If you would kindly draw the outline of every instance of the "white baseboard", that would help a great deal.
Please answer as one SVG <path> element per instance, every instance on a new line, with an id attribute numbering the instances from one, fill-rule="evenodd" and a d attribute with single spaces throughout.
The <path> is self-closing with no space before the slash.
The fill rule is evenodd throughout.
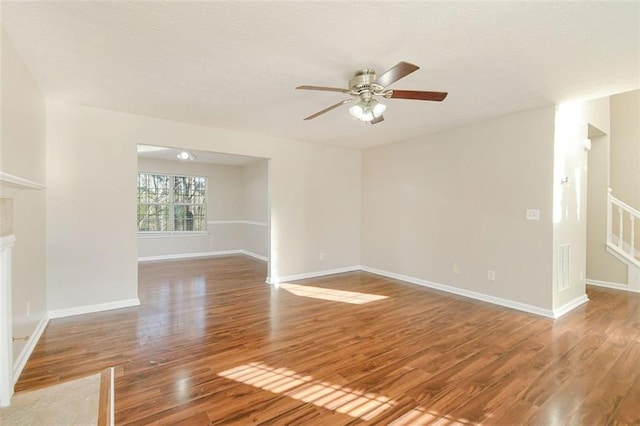
<path id="1" fill-rule="evenodd" d="M 244 224 L 262 226 L 267 226 L 270 224 L 267 222 L 250 221 L 246 220 L 215 220 L 213 221 L 208 221 L 207 224 L 210 225 L 217 225 L 238 224 Z"/>
<path id="2" fill-rule="evenodd" d="M 613 282 L 590 279 L 587 278 L 586 283 L 587 285 L 591 285 L 601 287 L 619 290 L 635 292 L 634 290 L 630 289 L 626 284 Z"/>
<path id="3" fill-rule="evenodd" d="M 52 319 L 97 312 L 136 306 L 140 306 L 140 300 L 136 298 L 117 301 L 99 304 L 82 306 L 70 308 L 54 310 L 50 310 L 48 313 L 49 318 Z"/>
<path id="4" fill-rule="evenodd" d="M 45 314 L 32 333 L 13 365 L 13 383 L 16 383 L 28 360 L 36 346 L 49 321 L 49 317 Z"/>
<path id="5" fill-rule="evenodd" d="M 589 301 L 589 300 L 586 294 L 584 294 L 576 298 L 553 310 L 553 318 L 557 319 L 558 318 L 564 315 L 579 306 Z"/>
<path id="6" fill-rule="evenodd" d="M 593 285 L 595 286 L 608 288 L 620 290 L 627 290 L 627 285 L 622 283 L 611 282 L 591 279 L 587 278 L 586 280 L 586 284 L 589 285 Z"/>
<path id="7" fill-rule="evenodd" d="M 222 255 L 240 254 L 242 251 L 235 249 L 233 250 L 226 250 L 206 252 L 188 253 L 171 254 L 167 255 L 150 256 L 138 257 L 138 262 L 142 262 L 164 260 L 185 259 L 190 258 L 207 257 L 224 256 Z"/>
<path id="8" fill-rule="evenodd" d="M 231 250 L 226 250 L 207 252 L 187 253 L 153 256 L 138 257 L 137 261 L 141 262 L 167 260 L 186 259 L 190 258 L 211 257 L 228 255 L 243 254 L 264 261 L 268 261 L 267 257 L 256 253 L 241 249 L 233 249 Z"/>
<path id="9" fill-rule="evenodd" d="M 245 255 L 258 259 L 263 261 L 268 262 L 268 257 L 260 255 L 256 253 L 241 249 L 239 252 Z"/>
<path id="10" fill-rule="evenodd" d="M 275 284 L 279 283 L 319 277 L 343 273 L 357 271 L 361 270 L 361 266 L 351 266 L 349 267 L 339 268 L 328 270 L 318 271 L 307 273 L 286 276 L 278 277 L 269 277 L 267 281 L 268 284 Z"/>
<path id="11" fill-rule="evenodd" d="M 534 314 L 551 318 L 555 318 L 553 310 L 543 308 L 493 296 L 438 283 L 433 282 L 387 271 L 377 269 L 365 266 L 361 266 L 363 271 L 423 286 L 442 291 L 502 306 Z"/>

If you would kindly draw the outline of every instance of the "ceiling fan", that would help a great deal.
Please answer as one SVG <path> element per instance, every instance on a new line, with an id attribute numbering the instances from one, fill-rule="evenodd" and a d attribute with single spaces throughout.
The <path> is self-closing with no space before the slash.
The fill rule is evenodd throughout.
<path id="1" fill-rule="evenodd" d="M 378 77 L 373 69 L 360 69 L 349 82 L 349 89 L 305 85 L 296 87 L 295 89 L 339 92 L 350 95 L 351 99 L 345 99 L 303 119 L 310 120 L 345 104 L 356 102 L 349 110 L 353 117 L 369 124 L 376 124 L 384 120 L 383 114 L 387 106 L 377 101 L 374 97 L 381 96 L 388 99 L 407 99 L 429 101 L 443 101 L 449 93 L 445 92 L 438 92 L 388 89 L 387 87 L 420 68 L 418 66 L 405 62 L 400 62 Z"/>

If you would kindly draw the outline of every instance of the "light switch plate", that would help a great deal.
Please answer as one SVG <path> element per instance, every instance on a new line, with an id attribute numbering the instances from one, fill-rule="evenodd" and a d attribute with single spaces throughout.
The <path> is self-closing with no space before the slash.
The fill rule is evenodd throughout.
<path id="1" fill-rule="evenodd" d="M 539 221 L 540 219 L 540 210 L 538 209 L 527 209 L 526 214 L 526 219 L 528 220 L 532 220 Z"/>

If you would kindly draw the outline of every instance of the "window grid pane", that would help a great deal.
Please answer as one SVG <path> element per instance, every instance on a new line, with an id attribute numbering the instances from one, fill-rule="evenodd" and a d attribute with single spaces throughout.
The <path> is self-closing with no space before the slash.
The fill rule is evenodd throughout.
<path id="1" fill-rule="evenodd" d="M 174 176 L 174 203 L 204 204 L 206 191 L 205 184 L 205 178 L 197 177 Z"/>
<path id="2" fill-rule="evenodd" d="M 158 232 L 163 231 L 168 231 L 169 215 L 169 210 L 167 205 L 157 204 L 138 204 L 138 231 L 154 231 Z"/>
<path id="3" fill-rule="evenodd" d="M 206 231 L 206 214 L 205 205 L 195 204 L 174 204 L 174 230 L 179 231 Z"/>
<path id="4" fill-rule="evenodd" d="M 145 173 L 139 173 L 137 183 L 138 219 L 138 231 L 162 232 L 167 231 L 206 231 L 206 178 L 202 177 L 176 176 Z"/>

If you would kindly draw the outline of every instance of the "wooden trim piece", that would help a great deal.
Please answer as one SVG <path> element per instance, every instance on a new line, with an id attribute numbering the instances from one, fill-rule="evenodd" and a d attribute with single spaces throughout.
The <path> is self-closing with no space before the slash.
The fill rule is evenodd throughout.
<path id="1" fill-rule="evenodd" d="M 98 410 L 98 426 L 110 426 L 114 425 L 114 411 L 113 402 L 114 398 L 113 379 L 113 372 L 114 368 L 112 367 L 106 369 L 101 373 L 100 384 L 100 388 Z"/>

